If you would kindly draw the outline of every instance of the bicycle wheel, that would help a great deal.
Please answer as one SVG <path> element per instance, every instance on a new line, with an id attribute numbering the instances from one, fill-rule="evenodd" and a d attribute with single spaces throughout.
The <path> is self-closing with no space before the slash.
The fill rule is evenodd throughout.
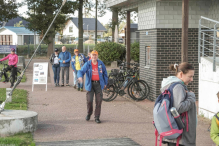
<path id="1" fill-rule="evenodd" d="M 109 102 L 112 97 L 114 97 L 115 94 L 117 94 L 115 90 L 115 86 L 114 85 L 110 85 L 110 86 L 103 90 L 103 101 Z"/>
<path id="2" fill-rule="evenodd" d="M 147 82 L 143 80 L 141 80 L 143 83 L 144 81 L 144 83 L 147 87 L 147 93 L 145 97 L 146 98 L 141 99 L 143 100 L 147 98 L 151 101 L 154 101 L 154 99 L 152 99 L 149 97 L 150 89 L 150 88 Z"/>
<path id="3" fill-rule="evenodd" d="M 1 72 L 0 70 L 0 81 L 1 81 L 3 74 L 2 70 Z"/>
<path id="4" fill-rule="evenodd" d="M 147 87 L 145 83 L 143 81 L 139 80 L 135 82 L 128 87 L 132 89 L 130 90 L 131 89 L 127 89 L 130 91 L 130 95 L 132 95 L 130 97 L 134 100 L 140 101 L 141 100 L 145 99 L 147 96 L 146 97 L 147 93 Z"/>

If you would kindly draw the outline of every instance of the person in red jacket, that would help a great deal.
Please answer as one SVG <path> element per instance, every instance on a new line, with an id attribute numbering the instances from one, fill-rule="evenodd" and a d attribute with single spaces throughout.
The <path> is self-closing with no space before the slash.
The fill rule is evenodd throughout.
<path id="1" fill-rule="evenodd" d="M 15 49 L 13 48 L 11 48 L 11 54 L 7 55 L 7 56 L 0 60 L 0 62 L 5 60 L 9 60 L 8 63 L 8 67 L 6 69 L 5 74 L 4 72 L 5 81 L 2 82 L 8 82 L 8 78 L 6 72 L 10 70 L 11 70 L 12 74 L 12 79 L 10 88 L 12 88 L 14 86 L 15 76 L 17 72 L 17 68 L 18 58 L 17 54 L 15 54 Z"/>

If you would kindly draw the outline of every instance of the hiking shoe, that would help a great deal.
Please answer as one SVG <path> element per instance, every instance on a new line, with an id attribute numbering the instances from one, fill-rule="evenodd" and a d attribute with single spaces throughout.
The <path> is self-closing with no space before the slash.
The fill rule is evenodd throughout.
<path id="1" fill-rule="evenodd" d="M 3 83 L 10 82 L 8 80 L 4 80 Z"/>
<path id="2" fill-rule="evenodd" d="M 86 121 L 89 121 L 91 116 L 91 115 L 88 114 L 86 117 Z"/>
<path id="3" fill-rule="evenodd" d="M 98 124 L 102 122 L 98 119 L 95 119 L 95 122 Z"/>
<path id="4" fill-rule="evenodd" d="M 64 87 L 64 84 L 62 84 L 61 87 Z"/>
<path id="5" fill-rule="evenodd" d="M 76 85 L 74 85 L 73 88 L 76 89 Z"/>
<path id="6" fill-rule="evenodd" d="M 80 91 L 80 88 L 78 88 L 78 91 Z"/>
<path id="7" fill-rule="evenodd" d="M 80 88 L 81 93 L 83 90 L 83 88 Z"/>

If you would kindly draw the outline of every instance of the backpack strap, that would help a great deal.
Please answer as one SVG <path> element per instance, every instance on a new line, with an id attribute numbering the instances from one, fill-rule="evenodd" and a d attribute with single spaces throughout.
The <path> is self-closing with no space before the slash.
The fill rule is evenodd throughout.
<path id="1" fill-rule="evenodd" d="M 155 135 L 156 137 L 155 146 L 157 146 L 158 137 L 159 135 L 157 129 L 155 129 Z"/>
<path id="2" fill-rule="evenodd" d="M 179 146 L 179 141 L 181 140 L 182 136 L 181 134 L 177 139 L 177 141 L 176 146 Z"/>
<path id="3" fill-rule="evenodd" d="M 173 95 L 173 88 L 178 84 L 182 84 L 180 82 L 176 82 L 176 83 L 171 84 L 169 88 L 168 89 L 172 96 L 171 97 L 170 104 L 170 108 L 174 107 L 173 106 L 173 100 L 174 102 Z"/>
<path id="4" fill-rule="evenodd" d="M 216 122 L 219 128 L 219 117 L 217 115 L 219 112 L 213 116 L 217 117 L 216 118 Z"/>

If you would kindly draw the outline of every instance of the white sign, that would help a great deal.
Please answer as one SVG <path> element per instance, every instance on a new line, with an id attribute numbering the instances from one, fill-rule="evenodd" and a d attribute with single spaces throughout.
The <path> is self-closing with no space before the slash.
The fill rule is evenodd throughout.
<path id="1" fill-rule="evenodd" d="M 46 84 L 46 92 L 47 90 L 47 85 L 48 69 L 48 62 L 44 63 L 34 63 L 33 66 L 33 77 L 32 86 L 32 90 L 33 92 L 34 84 Z"/>

